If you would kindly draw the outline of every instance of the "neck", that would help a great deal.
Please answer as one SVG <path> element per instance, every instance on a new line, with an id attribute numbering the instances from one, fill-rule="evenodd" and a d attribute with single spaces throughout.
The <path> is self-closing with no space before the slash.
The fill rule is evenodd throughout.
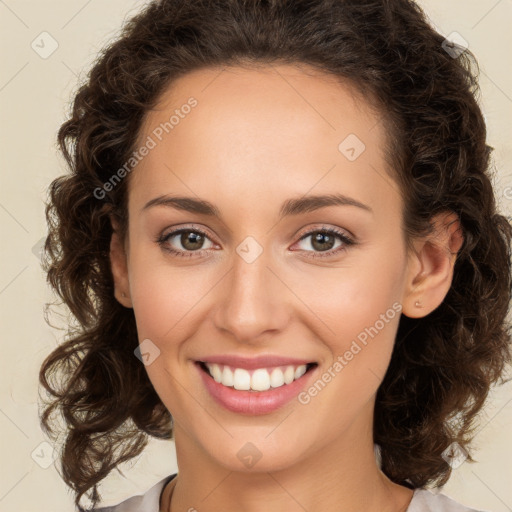
<path id="1" fill-rule="evenodd" d="M 350 512 L 363 510 L 367 512 L 406 512 L 414 491 L 390 481 L 379 468 L 375 456 L 371 430 L 362 435 L 361 425 L 356 421 L 340 437 L 285 468 L 269 471 L 255 471 L 257 465 L 250 471 L 238 471 L 226 469 L 205 455 L 178 426 L 175 431 L 175 436 L 179 473 L 170 483 L 162 498 L 162 512 L 175 512 L 181 510 L 197 510 L 204 512 L 224 511 L 233 512 L 243 509 L 248 512 L 261 512 L 263 499 L 264 509 L 269 512 Z"/>

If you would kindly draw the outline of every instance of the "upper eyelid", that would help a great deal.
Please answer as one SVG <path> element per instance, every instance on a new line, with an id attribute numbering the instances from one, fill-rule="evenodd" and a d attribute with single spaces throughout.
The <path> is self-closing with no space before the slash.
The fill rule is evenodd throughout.
<path id="1" fill-rule="evenodd" d="M 184 226 L 182 227 L 174 228 L 169 231 L 166 234 L 165 229 L 162 233 L 158 238 L 164 238 L 173 237 L 183 232 L 187 232 L 187 231 L 200 233 L 201 234 L 208 238 L 211 242 L 215 243 L 214 241 L 206 229 L 188 226 Z"/>
<path id="2" fill-rule="evenodd" d="M 307 228 L 303 231 L 301 230 L 299 235 L 296 235 L 301 239 L 306 236 L 310 236 L 312 233 L 325 231 L 329 232 L 333 232 L 339 236 L 344 236 L 354 241 L 355 241 L 355 237 L 347 230 L 343 228 L 328 226 L 322 225 L 324 226 L 313 228 Z"/>

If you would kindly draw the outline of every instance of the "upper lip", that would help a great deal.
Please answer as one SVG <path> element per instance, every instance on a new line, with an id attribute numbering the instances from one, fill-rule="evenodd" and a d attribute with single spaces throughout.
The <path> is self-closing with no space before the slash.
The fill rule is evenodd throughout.
<path id="1" fill-rule="evenodd" d="M 200 362 L 206 363 L 227 365 L 236 368 L 241 368 L 249 370 L 253 369 L 273 367 L 284 366 L 295 366 L 306 365 L 315 361 L 287 357 L 275 355 L 264 355 L 253 357 L 246 357 L 238 355 L 214 355 L 198 360 Z"/>

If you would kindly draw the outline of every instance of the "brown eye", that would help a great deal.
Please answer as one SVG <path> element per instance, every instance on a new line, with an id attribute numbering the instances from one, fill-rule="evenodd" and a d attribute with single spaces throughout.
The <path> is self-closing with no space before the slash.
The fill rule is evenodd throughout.
<path id="1" fill-rule="evenodd" d="M 165 250 L 175 255 L 184 256 L 194 256 L 195 252 L 200 254 L 204 251 L 207 251 L 213 247 L 213 244 L 207 235 L 198 229 L 187 229 L 184 228 L 175 230 L 163 235 L 157 239 L 157 243 Z M 205 242 L 210 242 L 210 246 L 205 247 Z"/>
<path id="2" fill-rule="evenodd" d="M 299 244 L 304 244 L 298 248 L 307 253 L 310 253 L 310 257 L 325 257 L 334 256 L 345 250 L 350 246 L 355 244 L 356 242 L 350 238 L 343 232 L 333 228 L 324 228 L 310 231 L 303 235 L 299 241 Z M 335 244 L 339 241 L 337 245 Z"/>
<path id="3" fill-rule="evenodd" d="M 327 234 L 323 232 L 318 232 L 312 237 L 311 242 L 311 246 L 316 249 L 320 251 L 326 251 L 332 249 L 336 241 L 334 236 L 330 234 Z"/>
<path id="4" fill-rule="evenodd" d="M 185 249 L 193 251 L 196 250 L 201 249 L 204 242 L 205 238 L 202 234 L 192 231 L 188 231 L 186 232 L 182 232 L 180 236 L 180 242 Z"/>

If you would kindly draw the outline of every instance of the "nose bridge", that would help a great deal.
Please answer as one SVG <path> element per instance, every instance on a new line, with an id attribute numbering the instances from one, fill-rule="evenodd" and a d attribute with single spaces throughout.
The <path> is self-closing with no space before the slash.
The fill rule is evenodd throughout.
<path id="1" fill-rule="evenodd" d="M 217 310 L 216 321 L 217 327 L 229 331 L 240 341 L 249 341 L 255 339 L 265 331 L 281 329 L 286 321 L 285 303 L 286 299 L 283 295 L 283 286 L 271 270 L 272 265 L 271 250 L 265 250 L 253 237 L 248 237 L 237 247 L 233 257 L 233 265 L 232 270 L 227 276 L 224 284 L 221 302 Z"/>

